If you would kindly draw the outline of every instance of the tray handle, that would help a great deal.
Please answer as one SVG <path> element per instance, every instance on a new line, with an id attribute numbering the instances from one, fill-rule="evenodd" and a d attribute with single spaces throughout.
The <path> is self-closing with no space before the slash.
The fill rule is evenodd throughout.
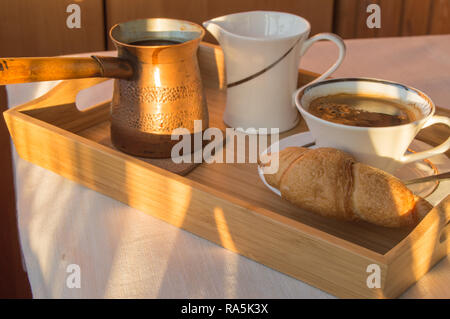
<path id="1" fill-rule="evenodd" d="M 387 261 L 393 260 L 400 254 L 410 254 L 415 260 L 417 271 L 423 274 L 429 269 L 433 263 L 450 253 L 450 195 L 448 195 L 435 206 L 411 232 L 407 237 L 402 240 L 399 244 L 386 254 Z"/>
<path id="2" fill-rule="evenodd" d="M 70 110 L 74 112 L 85 112 L 78 109 L 75 104 L 77 94 L 82 90 L 103 82 L 110 80 L 109 78 L 86 78 L 84 79 L 64 80 L 45 94 L 37 98 L 19 106 L 12 108 L 16 111 L 24 111 L 35 110 L 57 105 L 61 108 L 62 105 L 65 110 Z"/>

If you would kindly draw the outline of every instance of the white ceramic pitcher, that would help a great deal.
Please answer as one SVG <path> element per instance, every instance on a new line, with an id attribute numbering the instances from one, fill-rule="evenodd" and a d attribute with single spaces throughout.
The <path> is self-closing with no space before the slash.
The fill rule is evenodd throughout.
<path id="1" fill-rule="evenodd" d="M 308 39 L 310 28 L 309 22 L 304 18 L 288 13 L 265 11 L 252 11 L 227 15 L 204 22 L 203 26 L 217 39 L 222 48 L 224 53 L 227 82 L 227 101 L 223 119 L 228 126 L 244 130 L 249 133 L 257 132 L 261 129 L 279 128 L 280 132 L 293 128 L 299 120 L 299 114 L 292 100 L 292 95 L 297 88 L 298 68 L 301 57 L 312 43 L 321 40 L 329 40 L 335 43 L 339 49 L 339 56 L 336 62 L 324 73 L 313 82 L 320 81 L 334 72 L 341 63 L 345 54 L 345 45 L 339 36 L 328 33 L 320 33 Z"/>

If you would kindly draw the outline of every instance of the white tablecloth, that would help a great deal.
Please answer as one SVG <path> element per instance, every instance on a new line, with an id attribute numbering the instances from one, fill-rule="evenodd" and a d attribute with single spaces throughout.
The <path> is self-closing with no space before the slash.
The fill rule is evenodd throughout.
<path id="1" fill-rule="evenodd" d="M 20 239 L 25 262 L 34 298 L 104 298 L 307 298 L 333 298 L 329 294 L 222 248 L 214 244 L 77 184 L 19 158 L 14 149 L 14 165 Z M 441 106 L 450 105 L 450 36 L 421 37 L 347 41 L 348 54 L 344 63 L 334 76 L 368 76 L 400 81 L 428 92 Z M 450 257 L 446 257 L 406 293 L 402 297 L 450 297 Z M 7 87 L 10 107 L 35 98 L 54 86 L 55 82 L 15 85 Z M 301 66 L 313 71 L 322 71 L 332 61 L 334 52 L 330 43 L 319 43 L 304 57 Z M 81 288 L 67 288 L 67 267 L 70 263 L 79 265 L 81 272 Z M 99 94 L 110 95 L 109 88 L 104 88 Z"/>

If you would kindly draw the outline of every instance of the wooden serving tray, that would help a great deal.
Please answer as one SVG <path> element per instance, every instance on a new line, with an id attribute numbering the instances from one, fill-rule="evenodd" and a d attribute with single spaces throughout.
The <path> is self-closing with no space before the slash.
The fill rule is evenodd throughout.
<path id="1" fill-rule="evenodd" d="M 109 103 L 102 103 L 80 112 L 74 102 L 78 91 L 104 81 L 104 79 L 83 79 L 62 82 L 47 94 L 33 101 L 6 111 L 4 115 L 18 153 L 24 159 L 186 230 L 263 264 L 340 297 L 396 297 L 422 276 L 439 260 L 450 252 L 450 195 L 437 206 L 413 229 L 390 229 L 363 223 L 351 223 L 326 218 L 300 209 L 281 199 L 264 186 L 258 176 L 256 164 L 202 164 L 183 177 L 151 164 L 147 161 L 120 152 L 112 147 L 109 136 Z M 225 129 L 222 119 L 225 102 L 223 56 L 219 47 L 202 43 L 198 54 L 210 115 L 210 126 Z M 381 271 L 381 288 L 368 288 L 367 283 L 369 264 L 378 264 Z M 422 139 L 431 144 L 435 144 L 448 134 L 435 126 L 421 134 Z M 307 130 L 304 120 L 289 132 L 281 134 L 280 138 Z M 302 70 L 299 74 L 299 84 L 307 83 L 316 75 Z"/>

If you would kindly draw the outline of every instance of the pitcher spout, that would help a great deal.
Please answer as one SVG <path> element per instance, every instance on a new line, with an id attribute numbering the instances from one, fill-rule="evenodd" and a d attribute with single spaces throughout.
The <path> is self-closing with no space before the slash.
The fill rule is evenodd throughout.
<path id="1" fill-rule="evenodd" d="M 221 26 L 216 22 L 212 20 L 209 20 L 202 23 L 202 24 L 206 30 L 207 30 L 214 36 L 216 40 L 220 42 L 221 35 L 223 30 Z"/>

